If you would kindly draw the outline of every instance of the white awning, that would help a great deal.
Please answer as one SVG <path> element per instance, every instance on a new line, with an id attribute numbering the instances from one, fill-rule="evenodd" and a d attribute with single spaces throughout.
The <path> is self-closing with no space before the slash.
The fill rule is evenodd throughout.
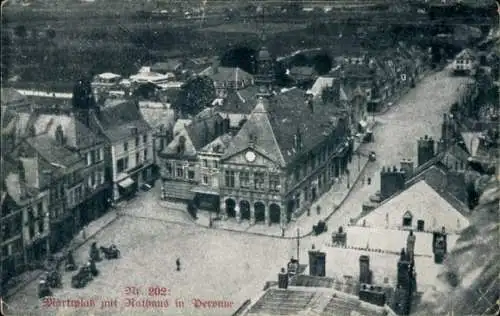
<path id="1" fill-rule="evenodd" d="M 135 183 L 130 177 L 128 177 L 123 180 L 119 182 L 118 183 L 119 186 L 125 189 L 128 188 Z"/>

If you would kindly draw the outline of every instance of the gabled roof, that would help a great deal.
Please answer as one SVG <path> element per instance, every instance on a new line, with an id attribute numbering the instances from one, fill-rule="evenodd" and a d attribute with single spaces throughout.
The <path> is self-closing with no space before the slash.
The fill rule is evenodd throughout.
<path id="1" fill-rule="evenodd" d="M 0 97 L 2 106 L 8 106 L 9 104 L 27 101 L 27 98 L 17 90 L 12 88 L 1 88 L 1 93 Z"/>
<path id="2" fill-rule="evenodd" d="M 250 82 L 254 79 L 251 74 L 238 67 L 217 67 L 215 71 L 213 67 L 209 67 L 199 74 L 201 75 L 208 76 L 215 82 L 226 82 L 235 81 L 242 82 L 240 81 Z"/>
<path id="3" fill-rule="evenodd" d="M 202 148 L 200 151 L 207 153 L 210 153 L 223 154 L 226 150 L 232 139 L 232 135 L 230 134 L 225 134 L 218 137 L 214 140 Z"/>
<path id="4" fill-rule="evenodd" d="M 274 162 L 281 166 L 285 166 L 285 161 L 280 149 L 277 139 L 276 139 L 266 106 L 263 99 L 260 99 L 246 122 L 238 133 L 233 139 L 228 147 L 223 159 L 228 158 L 248 148 L 250 143 L 252 143 L 255 149 L 266 156 Z"/>
<path id="5" fill-rule="evenodd" d="M 137 128 L 137 133 L 142 134 L 152 129 L 144 119 L 137 105 L 132 101 L 124 100 L 114 104 L 106 106 L 97 113 L 98 123 L 101 128 L 101 132 L 112 142 L 121 140 L 130 136 L 131 134 L 131 128 Z"/>
<path id="6" fill-rule="evenodd" d="M 185 129 L 180 129 L 173 139 L 165 148 L 161 153 L 162 156 L 172 157 L 179 158 L 185 157 L 186 158 L 191 158 L 196 157 L 197 151 L 193 143 L 187 130 Z M 182 140 L 184 140 L 184 147 L 183 151 L 179 151 L 178 149 L 181 144 Z"/>
<path id="7" fill-rule="evenodd" d="M 188 133 L 195 149 L 198 150 L 202 148 L 220 135 L 217 135 L 216 124 L 222 122 L 222 118 L 219 113 L 214 113 L 209 117 L 201 119 L 194 119 L 191 124 L 186 127 Z"/>
<path id="8" fill-rule="evenodd" d="M 444 226 L 448 232 L 456 232 L 460 231 L 469 225 L 469 220 L 447 201 L 440 196 L 434 189 L 423 180 L 409 187 L 399 194 L 391 198 L 374 210 L 359 220 L 357 224 L 365 223 L 367 226 L 385 228 L 385 227 L 396 228 L 401 228 L 403 215 L 408 211 L 413 215 L 412 227 L 416 225 L 418 220 L 424 220 L 426 230 L 439 230 Z"/>
<path id="9" fill-rule="evenodd" d="M 256 137 L 252 144 L 276 163 L 283 166 L 291 162 L 301 154 L 309 151 L 322 141 L 334 131 L 338 131 L 343 127 L 342 121 L 335 115 L 337 111 L 334 107 L 322 105 L 314 105 L 310 106 L 306 103 L 305 92 L 299 89 L 293 89 L 272 96 L 268 99 L 260 99 L 238 134 L 236 135 L 228 149 L 226 157 L 233 155 L 249 147 L 250 136 Z M 302 145 L 300 149 L 294 148 L 294 139 L 299 131 Z M 340 129 L 338 124 L 342 124 Z"/>
<path id="10" fill-rule="evenodd" d="M 217 107 L 221 112 L 230 113 L 249 114 L 253 109 L 258 99 L 257 95 L 259 92 L 259 87 L 255 86 L 250 86 L 244 89 L 236 90 L 230 90 L 227 95 L 225 99 L 221 105 Z"/>
<path id="11" fill-rule="evenodd" d="M 62 127 L 64 137 L 66 138 L 66 144 L 71 147 L 76 148 L 86 148 L 100 143 L 104 141 L 103 138 L 93 132 L 87 127 L 73 116 L 60 114 L 56 115 L 48 114 L 41 114 L 36 116 L 33 125 L 36 135 L 45 134 L 55 139 L 55 135 L 58 125 Z"/>
<path id="12" fill-rule="evenodd" d="M 67 168 L 74 167 L 78 169 L 85 166 L 85 162 L 77 153 L 72 151 L 57 143 L 51 136 L 47 135 L 40 135 L 33 137 L 27 138 L 26 141 L 31 147 L 37 151 L 39 155 L 49 163 L 56 166 L 63 168 Z"/>
<path id="13" fill-rule="evenodd" d="M 457 53 L 456 59 L 474 59 L 476 58 L 476 54 L 470 49 L 466 48 L 458 54 Z"/>
<path id="14" fill-rule="evenodd" d="M 169 130 L 174 127 L 175 121 L 175 115 L 174 110 L 167 108 L 149 108 L 151 107 L 146 108 L 140 107 L 140 111 L 144 119 L 148 124 L 150 126 L 154 129 L 156 129 L 163 125 Z"/>

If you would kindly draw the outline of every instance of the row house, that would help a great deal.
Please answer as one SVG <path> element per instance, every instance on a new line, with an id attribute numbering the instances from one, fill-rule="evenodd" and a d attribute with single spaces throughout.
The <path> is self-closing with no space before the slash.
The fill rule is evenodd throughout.
<path id="1" fill-rule="evenodd" d="M 199 152 L 207 145 L 219 137 L 227 133 L 229 128 L 229 123 L 227 119 L 223 119 L 221 115 L 212 110 L 211 113 L 205 117 L 197 116 L 187 125 L 176 130 L 173 139 L 162 152 L 158 153 L 158 163 L 161 169 L 162 185 L 163 198 L 192 201 L 196 194 L 196 188 L 203 179 L 200 173 L 200 167 Z M 200 194 L 205 193 L 202 190 Z"/>
<path id="2" fill-rule="evenodd" d="M 262 96 L 241 129 L 234 137 L 225 151 L 220 162 L 220 176 L 219 180 L 221 209 L 223 216 L 234 217 L 238 220 L 249 220 L 253 222 L 277 223 L 283 226 L 295 216 L 306 210 L 316 198 L 328 190 L 340 174 L 345 172 L 350 153 L 350 148 L 347 135 L 348 131 L 346 120 L 333 115 L 335 111 L 329 106 L 317 106 L 312 103 L 304 102 L 304 94 L 296 89 L 266 99 Z"/>
<path id="3" fill-rule="evenodd" d="M 116 201 L 135 194 L 140 186 L 154 180 L 154 148 L 153 131 L 140 112 L 138 102 L 131 100 L 113 100 L 113 102 L 107 102 L 103 108 L 93 104 L 87 107 L 85 103 L 75 104 L 75 109 L 82 121 L 95 133 L 103 138 L 107 144 L 104 151 L 105 171 L 105 177 L 112 187 L 111 199 Z"/>
<path id="4" fill-rule="evenodd" d="M 2 157 L 1 209 L 0 224 L 1 277 L 1 288 L 4 289 L 11 278 L 30 268 L 29 264 L 42 261 L 50 251 L 49 238 L 50 233 L 48 211 L 48 203 L 49 194 L 47 189 L 42 189 L 33 182 L 36 178 L 31 170 L 27 170 L 31 161 L 24 159 L 13 160 L 7 157 Z"/>
<path id="5" fill-rule="evenodd" d="M 44 132 L 35 135 L 35 129 L 31 128 L 27 137 L 19 147 L 17 155 L 26 161 L 31 160 L 30 171 L 41 176 L 36 179 L 36 184 L 42 188 L 49 190 L 49 200 L 51 233 L 50 240 L 51 248 L 58 250 L 68 243 L 82 227 L 81 217 L 87 210 L 84 205 L 85 197 L 85 190 L 83 173 L 85 166 L 85 160 L 76 152 L 69 149 L 67 145 L 68 137 L 63 134 L 61 126 L 57 125 L 55 135 Z"/>

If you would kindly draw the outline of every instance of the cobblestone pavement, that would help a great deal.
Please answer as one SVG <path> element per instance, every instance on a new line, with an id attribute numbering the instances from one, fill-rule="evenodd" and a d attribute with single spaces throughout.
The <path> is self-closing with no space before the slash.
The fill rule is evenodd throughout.
<path id="1" fill-rule="evenodd" d="M 63 289 L 54 289 L 54 296 L 58 299 L 95 299 L 96 305 L 90 313 L 88 308 L 62 308 L 44 307 L 41 300 L 37 299 L 37 282 L 33 282 L 9 301 L 11 315 L 56 315 L 60 314 L 83 315 L 104 315 L 113 313 L 143 315 L 157 314 L 161 311 L 168 315 L 228 315 L 235 310 L 247 299 L 263 288 L 265 281 L 276 279 L 276 275 L 279 270 L 293 254 L 293 245 L 290 241 L 281 239 L 272 239 L 242 234 L 236 234 L 222 230 L 201 229 L 197 227 L 169 223 L 161 220 L 140 219 L 129 216 L 121 216 L 104 230 L 98 233 L 75 252 L 75 259 L 80 266 L 86 260 L 91 241 L 97 241 L 100 246 L 115 243 L 121 251 L 122 258 L 117 260 L 103 261 L 96 264 L 101 273 L 84 289 L 74 289 L 69 285 L 72 273 L 66 272 L 63 276 Z M 146 308 L 125 308 L 127 297 L 160 301 L 168 300 L 170 307 L 160 309 L 152 307 Z M 211 309 L 193 308 L 192 299 L 227 301 L 229 307 Z M 148 288 L 157 286 L 169 288 L 167 296 L 148 296 Z M 101 309 L 101 301 L 117 299 L 117 306 Z M 126 295 L 126 287 L 138 287 L 142 295 Z M 174 304 L 175 298 L 184 300 L 185 308 L 175 308 Z M 178 257 L 181 262 L 181 271 L 177 271 L 175 262 Z"/>

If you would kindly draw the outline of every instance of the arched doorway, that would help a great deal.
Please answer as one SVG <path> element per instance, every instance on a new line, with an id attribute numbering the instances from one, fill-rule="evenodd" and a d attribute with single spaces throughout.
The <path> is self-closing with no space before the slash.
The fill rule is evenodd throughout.
<path id="1" fill-rule="evenodd" d="M 270 222 L 273 223 L 280 223 L 281 215 L 281 211 L 280 207 L 276 204 L 272 203 L 274 204 L 271 204 L 269 208 L 270 208 L 269 213 L 270 211 Z"/>
<path id="2" fill-rule="evenodd" d="M 257 202 L 254 204 L 255 214 L 255 221 L 258 222 L 264 222 L 265 220 L 265 204 L 261 202 Z"/>
<path id="3" fill-rule="evenodd" d="M 229 198 L 230 199 L 226 199 L 225 204 L 226 209 L 226 213 L 228 217 L 236 217 L 236 213 L 235 209 L 236 203 L 233 199 Z"/>
<path id="4" fill-rule="evenodd" d="M 241 200 L 239 204 L 241 215 L 241 219 L 245 219 L 250 220 L 250 204 L 248 201 L 244 200 Z"/>
<path id="5" fill-rule="evenodd" d="M 287 222 L 290 222 L 292 217 L 293 212 L 295 208 L 295 205 L 294 200 L 289 200 L 287 204 Z"/>

